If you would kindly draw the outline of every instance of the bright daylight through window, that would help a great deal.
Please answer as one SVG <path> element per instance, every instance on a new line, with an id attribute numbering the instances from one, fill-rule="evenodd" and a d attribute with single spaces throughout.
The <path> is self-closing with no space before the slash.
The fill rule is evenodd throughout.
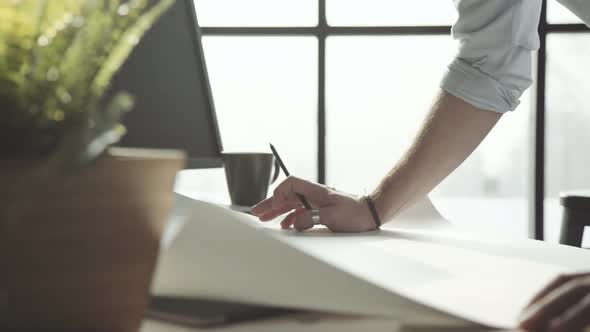
<path id="1" fill-rule="evenodd" d="M 438 90 L 439 81 L 457 48 L 447 29 L 457 19 L 453 1 L 427 0 L 406 1 L 396 0 L 285 0 L 195 0 L 199 20 L 204 29 L 204 47 L 225 150 L 265 150 L 268 140 L 276 142 L 294 174 L 315 181 L 324 173 L 326 184 L 358 194 L 371 190 L 407 148 Z M 529 202 L 532 198 L 533 148 L 535 143 L 531 126 L 535 112 L 534 86 L 522 96 L 518 110 L 505 115 L 475 153 L 432 193 L 435 202 L 449 218 L 468 227 L 478 227 L 491 224 L 506 236 L 528 236 Z M 590 55 L 586 46 L 590 41 L 585 34 L 553 34 L 548 24 L 547 94 L 547 187 L 549 228 L 554 233 L 559 221 L 559 210 L 555 200 L 558 191 L 569 188 L 570 178 L 584 176 L 582 172 L 566 175 L 559 173 L 565 158 L 583 158 L 579 162 L 581 169 L 590 169 L 590 162 L 577 150 L 561 150 L 564 140 L 590 142 L 581 98 L 590 92 L 574 94 L 567 86 L 576 84 L 586 70 L 565 64 L 582 64 Z M 556 1 L 549 1 L 547 11 L 549 24 L 581 23 Z M 463 212 L 465 204 L 477 206 L 485 217 L 474 224 L 470 215 Z M 581 136 L 563 136 L 575 125 Z M 318 134 L 318 119 L 324 118 L 319 128 L 325 128 L 325 141 Z M 322 21 L 322 3 L 327 27 L 317 28 Z M 372 33 L 374 27 L 382 29 L 378 34 Z M 571 60 L 556 63 L 555 58 Z M 416 30 L 400 32 L 403 27 Z M 317 101 L 325 99 L 325 108 Z"/>

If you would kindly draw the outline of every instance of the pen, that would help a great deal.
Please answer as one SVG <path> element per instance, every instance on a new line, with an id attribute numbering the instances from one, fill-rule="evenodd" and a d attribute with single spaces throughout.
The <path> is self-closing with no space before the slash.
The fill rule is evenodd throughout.
<path id="1" fill-rule="evenodd" d="M 283 162 L 274 146 L 270 143 L 269 144 L 271 149 L 274 156 L 277 160 L 279 164 L 280 167 L 287 177 L 290 175 L 286 167 Z M 296 195 L 307 210 L 311 210 L 311 206 L 310 205 L 302 194 L 296 193 Z"/>

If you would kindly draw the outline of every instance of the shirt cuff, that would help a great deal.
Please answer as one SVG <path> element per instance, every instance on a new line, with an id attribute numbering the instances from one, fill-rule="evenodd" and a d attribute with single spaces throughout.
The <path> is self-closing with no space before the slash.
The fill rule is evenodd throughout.
<path id="1" fill-rule="evenodd" d="M 517 91 L 512 91 L 503 86 L 500 82 L 461 59 L 456 59 L 449 66 L 447 71 L 440 85 L 442 89 L 480 109 L 503 113 L 514 110 L 519 104 L 519 100 L 521 93 Z"/>

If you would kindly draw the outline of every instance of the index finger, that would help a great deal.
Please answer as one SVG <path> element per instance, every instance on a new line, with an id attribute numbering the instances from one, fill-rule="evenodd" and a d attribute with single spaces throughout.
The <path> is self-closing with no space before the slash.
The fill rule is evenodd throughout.
<path id="1" fill-rule="evenodd" d="M 525 309 L 530 307 L 546 296 L 554 290 L 564 284 L 572 280 L 586 275 L 590 275 L 590 274 L 586 273 L 578 273 L 580 274 L 575 274 L 561 275 L 553 280 L 538 293 L 532 298 L 525 308 Z"/>
<path id="2" fill-rule="evenodd" d="M 274 204 L 274 199 L 272 196 L 260 202 L 251 208 L 250 211 L 254 216 L 260 217 L 266 215 L 272 214 L 273 216 L 272 218 L 276 217 L 284 213 L 301 206 L 301 202 L 297 201 L 289 201 L 285 202 L 279 206 L 279 205 Z"/>
<path id="3" fill-rule="evenodd" d="M 286 203 L 300 202 L 298 195 L 302 195 L 310 204 L 312 208 L 318 208 L 329 205 L 329 189 L 323 185 L 311 182 L 297 177 L 290 176 L 285 180 L 274 190 L 272 203 L 274 208 Z"/>
<path id="4" fill-rule="evenodd" d="M 272 196 L 268 198 L 267 198 L 262 201 L 258 203 L 250 209 L 250 212 L 256 216 L 258 216 L 267 212 L 268 211 L 272 210 L 273 202 L 273 198 Z"/>
<path id="5" fill-rule="evenodd" d="M 538 301 L 536 305 L 529 308 L 521 319 L 520 326 L 527 329 L 532 329 L 536 330 L 546 326 L 549 321 L 560 315 L 575 304 L 582 298 L 585 296 L 590 288 L 590 283 L 576 283 L 574 280 L 558 287 L 540 300 Z"/>

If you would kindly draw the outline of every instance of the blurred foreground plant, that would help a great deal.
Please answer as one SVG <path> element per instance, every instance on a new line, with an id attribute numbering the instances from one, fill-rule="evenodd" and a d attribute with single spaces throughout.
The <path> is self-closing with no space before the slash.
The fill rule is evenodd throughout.
<path id="1" fill-rule="evenodd" d="M 0 159 L 34 160 L 43 164 L 45 169 L 62 170 L 76 169 L 95 159 L 110 145 L 118 141 L 125 130 L 120 123 L 121 115 L 133 106 L 132 97 L 122 92 L 118 93 L 103 107 L 103 96 L 114 74 L 124 62 L 142 36 L 174 0 L 106 0 L 0 0 Z"/>

